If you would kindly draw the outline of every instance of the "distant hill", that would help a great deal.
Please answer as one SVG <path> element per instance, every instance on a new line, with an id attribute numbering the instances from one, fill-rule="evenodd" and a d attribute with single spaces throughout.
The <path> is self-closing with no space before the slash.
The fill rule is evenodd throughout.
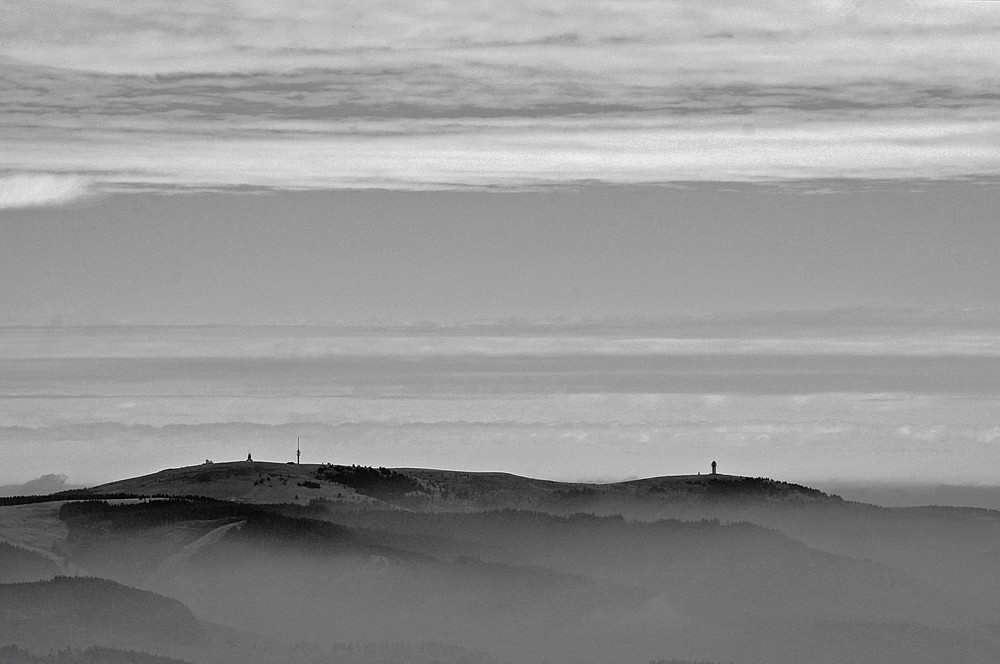
<path id="1" fill-rule="evenodd" d="M 125 494 L 159 496 L 203 496 L 217 499 L 266 504 L 287 503 L 307 504 L 315 500 L 347 506 L 386 504 L 413 509 L 454 511 L 507 508 L 564 511 L 616 511 L 626 504 L 636 506 L 669 503 L 699 503 L 738 500 L 742 502 L 792 503 L 840 501 L 837 497 L 803 486 L 769 479 L 717 474 L 669 476 L 606 484 L 557 482 L 501 473 L 405 468 L 388 469 L 328 464 L 290 464 L 244 461 L 191 466 L 164 470 L 153 474 L 109 483 L 90 489 L 97 494 Z"/>
<path id="2" fill-rule="evenodd" d="M 47 581 L 8 584 L 0 585 L 0 643 L 15 643 L 28 647 L 86 647 L 110 642 L 139 645 L 159 644 L 163 645 L 196 643 L 204 641 L 206 635 L 200 623 L 182 603 L 152 592 L 129 587 L 109 580 L 89 577 L 57 577 Z"/>

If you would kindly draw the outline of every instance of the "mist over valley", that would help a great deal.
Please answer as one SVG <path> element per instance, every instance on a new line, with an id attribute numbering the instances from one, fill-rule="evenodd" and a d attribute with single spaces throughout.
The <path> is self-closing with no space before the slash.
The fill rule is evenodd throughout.
<path id="1" fill-rule="evenodd" d="M 609 484 L 562 483 L 498 473 L 243 461 L 198 464 L 55 495 L 1 499 L 0 640 L 42 655 L 52 648 L 118 648 L 195 662 L 549 662 L 584 663 L 668 660 L 762 663 L 823 662 L 990 662 L 998 642 L 991 627 L 1000 623 L 1000 512 L 958 508 L 887 508 L 852 502 L 795 483 L 706 472 Z"/>

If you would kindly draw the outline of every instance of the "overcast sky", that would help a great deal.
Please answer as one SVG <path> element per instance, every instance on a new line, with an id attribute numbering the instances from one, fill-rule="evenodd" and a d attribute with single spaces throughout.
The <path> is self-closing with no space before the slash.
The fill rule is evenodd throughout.
<path id="1" fill-rule="evenodd" d="M 0 314 L 7 324 L 136 323 L 140 324 L 405 322 L 511 318 L 539 319 L 623 316 L 651 318 L 736 311 L 821 310 L 846 307 L 984 309 L 1000 308 L 1000 226 L 996 221 L 1000 188 L 966 183 L 931 183 L 917 189 L 897 183 L 827 194 L 780 192 L 771 187 L 610 187 L 594 185 L 571 191 L 523 192 L 322 192 L 174 195 L 142 193 L 109 196 L 64 207 L 45 207 L 5 211 L 0 230 Z"/>
<path id="2" fill-rule="evenodd" d="M 952 0 L 674 1 L 211 2 L 3 0 L 0 15 L 0 358 L 3 365 L 3 444 L 19 450 L 0 482 L 66 472 L 72 481 L 103 480 L 123 449 L 144 450 L 127 468 L 135 473 L 240 452 L 249 439 L 277 457 L 295 430 L 306 429 L 331 461 L 507 470 L 556 477 L 610 477 L 686 471 L 719 455 L 750 473 L 808 479 L 882 476 L 872 458 L 890 462 L 896 479 L 991 480 L 1000 464 L 993 419 L 998 388 L 990 370 L 1000 353 L 1000 177 L 1000 2 Z M 334 325 L 311 338 L 152 329 L 135 338 L 70 325 Z M 436 359 L 402 388 L 394 376 L 429 351 Z M 423 324 L 420 334 L 344 324 Z M 353 374 L 326 357 L 332 353 L 362 367 Z M 592 376 L 594 357 L 613 358 Z M 301 357 L 325 359 L 306 372 Z"/>
<path id="3" fill-rule="evenodd" d="M 432 4 L 394 0 L 350 3 L 301 0 L 268 3 L 246 0 L 183 3 L 145 0 L 122 5 L 112 1 L 4 0 L 0 140 L 7 179 L 0 200 L 6 207 L 66 201 L 107 190 L 138 189 L 161 191 L 247 187 L 268 189 L 517 187 L 572 182 L 769 181 L 808 178 L 945 178 L 995 175 L 1000 127 L 995 75 L 1000 67 L 1000 4 L 973 0 L 742 0 L 490 1 L 446 0 Z"/>

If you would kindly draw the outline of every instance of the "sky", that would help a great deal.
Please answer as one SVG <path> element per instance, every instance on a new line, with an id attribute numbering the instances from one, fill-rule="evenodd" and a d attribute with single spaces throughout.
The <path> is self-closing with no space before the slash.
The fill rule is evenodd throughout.
<path id="1" fill-rule="evenodd" d="M 1000 168 L 1000 3 L 984 0 L 752 1 L 296 2 L 109 3 L 5 0 L 0 12 L 0 444 L 9 451 L 0 484 L 64 473 L 72 484 L 97 482 L 207 459 L 286 457 L 290 439 L 307 438 L 318 461 L 501 470 L 558 479 L 601 479 L 693 472 L 715 458 L 730 472 L 795 480 L 873 480 L 995 484 L 1000 465 L 995 365 L 1000 357 Z"/>
<path id="2" fill-rule="evenodd" d="M 0 204 L 7 207 L 70 201 L 103 192 L 250 189 L 276 190 L 491 188 L 518 188 L 571 183 L 636 183 L 797 180 L 829 178 L 930 179 L 995 176 L 999 125 L 995 76 L 1000 60 L 995 47 L 1000 8 L 989 0 L 814 0 L 789 4 L 783 0 L 641 0 L 568 2 L 564 0 L 333 3 L 307 0 L 266 3 L 246 0 L 187 3 L 141 0 L 124 8 L 107 1 L 7 0 L 3 4 L 2 95 L 5 107 L 0 131 L 6 176 Z"/>

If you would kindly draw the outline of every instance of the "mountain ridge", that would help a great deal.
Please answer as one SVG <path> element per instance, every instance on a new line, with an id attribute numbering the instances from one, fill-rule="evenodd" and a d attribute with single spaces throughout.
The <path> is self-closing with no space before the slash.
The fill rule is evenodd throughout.
<path id="1" fill-rule="evenodd" d="M 449 470 L 411 467 L 389 468 L 332 464 L 298 464 L 248 460 L 179 467 L 91 487 L 88 491 L 95 494 L 121 494 L 156 496 L 197 496 L 251 503 L 285 503 L 308 504 L 316 500 L 328 505 L 355 506 L 384 504 L 431 510 L 565 508 L 607 507 L 619 502 L 697 502 L 738 499 L 744 501 L 785 502 L 841 502 L 841 498 L 810 487 L 766 478 L 712 473 L 658 476 L 610 483 L 566 482 L 527 477 L 505 472 Z"/>
<path id="2" fill-rule="evenodd" d="M 447 661 L 438 653 L 400 657 L 401 664 L 460 663 L 469 652 L 484 653 L 505 664 L 643 662 L 667 656 L 745 664 L 845 664 L 849 661 L 924 664 L 951 661 L 985 664 L 995 660 L 996 638 L 980 625 L 995 625 L 1000 617 L 1000 579 L 995 570 L 1000 547 L 1000 512 L 946 508 L 911 510 L 849 502 L 808 487 L 770 479 L 718 474 L 661 476 L 603 484 L 546 480 L 495 472 L 247 461 L 173 468 L 80 491 L 49 496 L 47 504 L 29 498 L 0 505 L 0 528 L 7 541 L 45 551 L 85 573 L 176 599 L 203 624 L 210 640 L 199 649 L 182 644 L 154 650 L 199 664 L 287 661 L 297 664 L 355 664 L 337 643 L 450 643 L 462 649 Z M 15 641 L 56 644 L 56 637 L 22 630 Z M 29 574 L 40 559 L 25 553 L 12 573 Z M 299 656 L 286 644 L 314 642 Z M 126 634 L 105 645 L 129 647 Z M 264 640 L 253 646 L 246 640 L 255 633 Z M 862 658 L 841 657 L 853 647 Z"/>

